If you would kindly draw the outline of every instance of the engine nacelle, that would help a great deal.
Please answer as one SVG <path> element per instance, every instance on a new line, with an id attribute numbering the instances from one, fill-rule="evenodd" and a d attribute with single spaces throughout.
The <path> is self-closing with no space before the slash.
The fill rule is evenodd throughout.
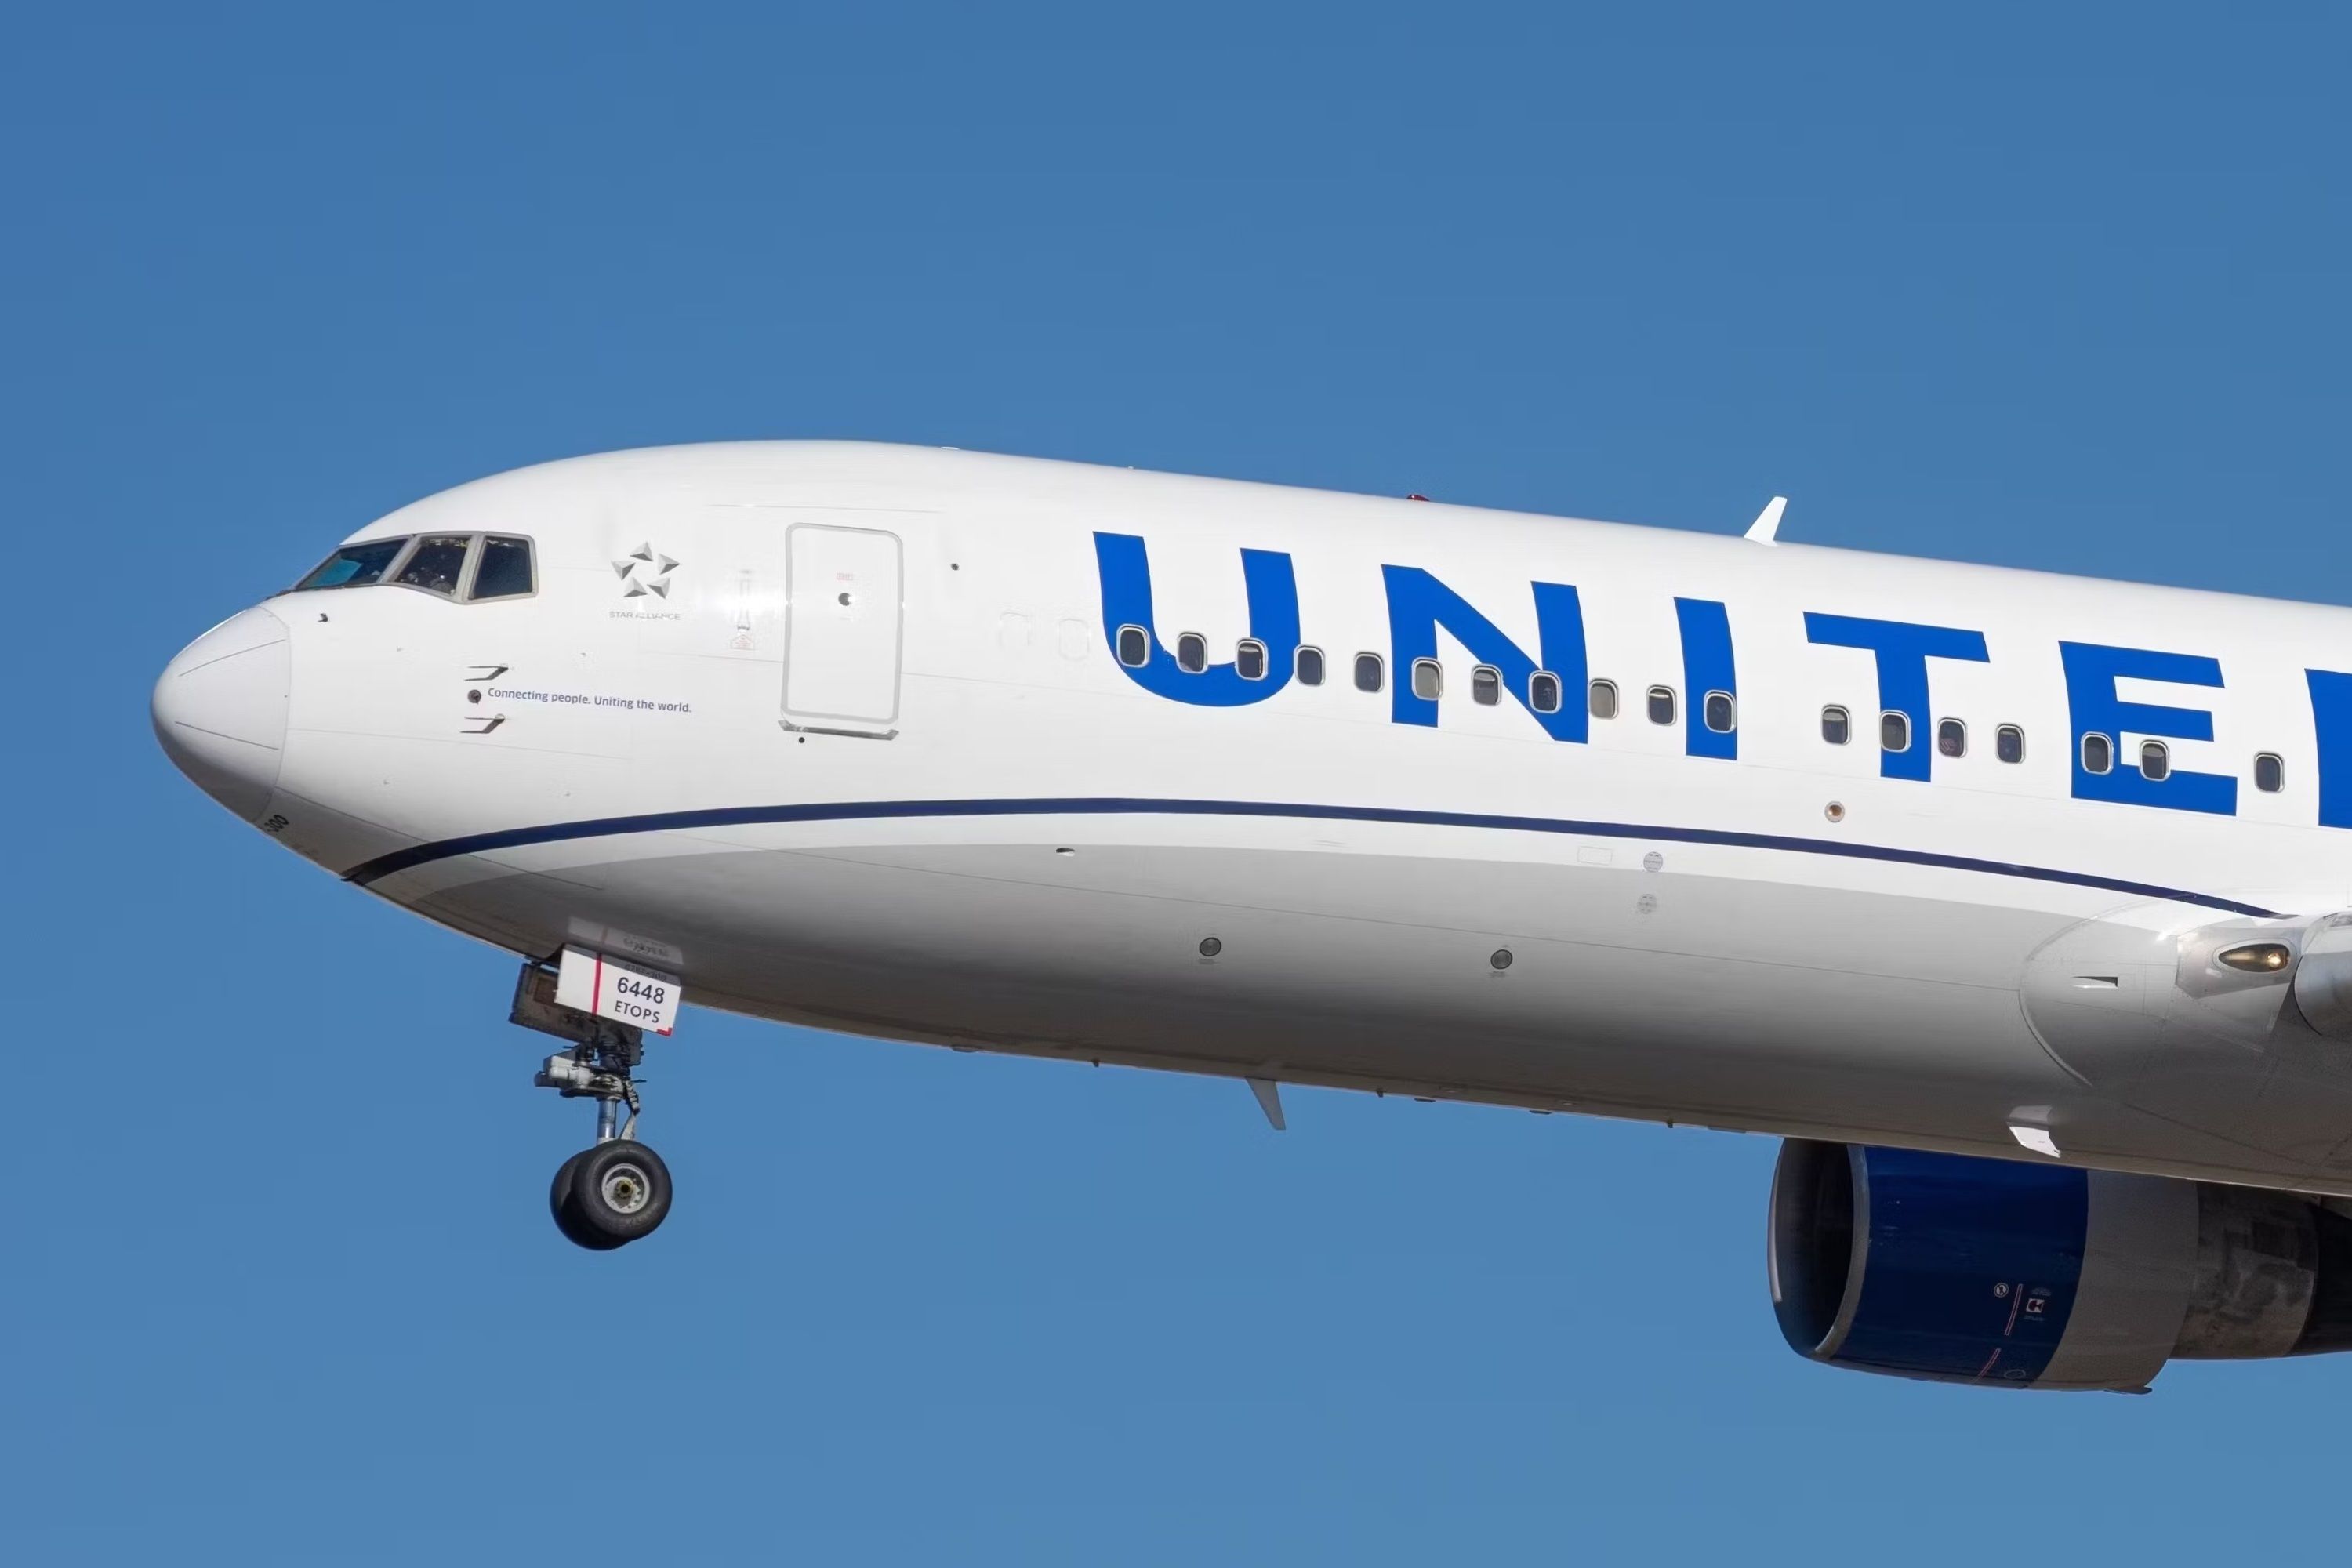
<path id="1" fill-rule="evenodd" d="M 1782 1145 L 1770 1199 L 1769 1265 L 1775 1310 L 1787 1342 L 1802 1355 L 1835 1365 L 1907 1377 L 2024 1387 L 2143 1391 L 2168 1359 L 2254 1359 L 2352 1349 L 2352 1219 L 2300 1194 L 2035 1163 L 1791 1140 Z"/>

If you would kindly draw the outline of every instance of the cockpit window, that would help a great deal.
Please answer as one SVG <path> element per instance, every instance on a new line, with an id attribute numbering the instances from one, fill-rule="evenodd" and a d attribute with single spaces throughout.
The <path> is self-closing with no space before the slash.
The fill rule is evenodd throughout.
<path id="1" fill-rule="evenodd" d="M 472 535 L 439 535 L 423 537 L 397 576 L 399 584 L 453 597 L 462 575 Z"/>
<path id="2" fill-rule="evenodd" d="M 522 537 L 458 533 L 371 540 L 343 546 L 288 592 L 391 584 L 421 589 L 442 596 L 473 601 L 530 596 L 537 590 L 532 541 Z M 471 580 L 467 576 L 469 555 L 472 563 Z"/>
<path id="3" fill-rule="evenodd" d="M 530 595 L 535 590 L 530 541 L 520 538 L 488 536 L 484 542 L 469 597 L 476 600 Z"/>
<path id="4" fill-rule="evenodd" d="M 381 580 L 383 574 L 409 542 L 405 536 L 345 544 L 297 584 L 294 592 L 372 584 Z"/>

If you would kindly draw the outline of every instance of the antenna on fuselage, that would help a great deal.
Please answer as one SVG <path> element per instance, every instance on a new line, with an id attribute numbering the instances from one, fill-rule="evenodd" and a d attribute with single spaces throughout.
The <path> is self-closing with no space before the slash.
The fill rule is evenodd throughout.
<path id="1" fill-rule="evenodd" d="M 1751 541 L 1767 544 L 1777 543 L 1776 534 L 1787 505 L 1787 497 L 1773 496 L 1746 531 L 1745 537 Z"/>
<path id="2" fill-rule="evenodd" d="M 1286 1130 L 1286 1124 L 1280 1100 L 1278 1081 L 1269 1078 L 1251 1077 L 1246 1081 L 1273 1130 L 1279 1131 Z"/>

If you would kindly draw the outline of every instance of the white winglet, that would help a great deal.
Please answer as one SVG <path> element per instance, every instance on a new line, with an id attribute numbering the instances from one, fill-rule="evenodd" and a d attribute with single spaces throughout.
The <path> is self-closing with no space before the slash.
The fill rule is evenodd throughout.
<path id="1" fill-rule="evenodd" d="M 1273 1079 L 1259 1078 L 1251 1078 L 1246 1080 L 1273 1129 L 1278 1131 L 1286 1130 L 1286 1122 L 1279 1099 L 1278 1083 Z"/>
<path id="2" fill-rule="evenodd" d="M 1787 504 L 1787 497 L 1776 496 L 1770 499 L 1746 532 L 1745 537 L 1751 541 L 1769 544 L 1776 542 L 1776 533 Z"/>
<path id="3" fill-rule="evenodd" d="M 2053 1158 L 2060 1157 L 2060 1152 L 2048 1130 L 2021 1124 L 2010 1124 L 2009 1131 L 2017 1142 L 2027 1150 Z"/>

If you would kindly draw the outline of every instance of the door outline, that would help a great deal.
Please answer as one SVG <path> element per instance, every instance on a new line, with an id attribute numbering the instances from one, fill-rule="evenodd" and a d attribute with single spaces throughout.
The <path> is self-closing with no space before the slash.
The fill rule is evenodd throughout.
<path id="1" fill-rule="evenodd" d="M 786 528 L 784 544 L 785 588 L 782 686 L 780 698 L 785 714 L 805 719 L 834 719 L 837 725 L 796 722 L 793 717 L 780 718 L 781 727 L 789 731 L 884 740 L 895 738 L 903 693 L 905 621 L 905 551 L 902 537 L 891 531 L 815 521 L 796 521 Z M 794 653 L 793 623 L 803 608 L 794 547 L 797 533 L 809 530 L 835 534 L 861 534 L 889 542 L 897 600 L 890 606 L 894 619 L 891 647 L 889 712 L 880 718 L 793 709 L 790 703 Z M 845 728 L 838 725 L 866 725 L 879 728 Z"/>

